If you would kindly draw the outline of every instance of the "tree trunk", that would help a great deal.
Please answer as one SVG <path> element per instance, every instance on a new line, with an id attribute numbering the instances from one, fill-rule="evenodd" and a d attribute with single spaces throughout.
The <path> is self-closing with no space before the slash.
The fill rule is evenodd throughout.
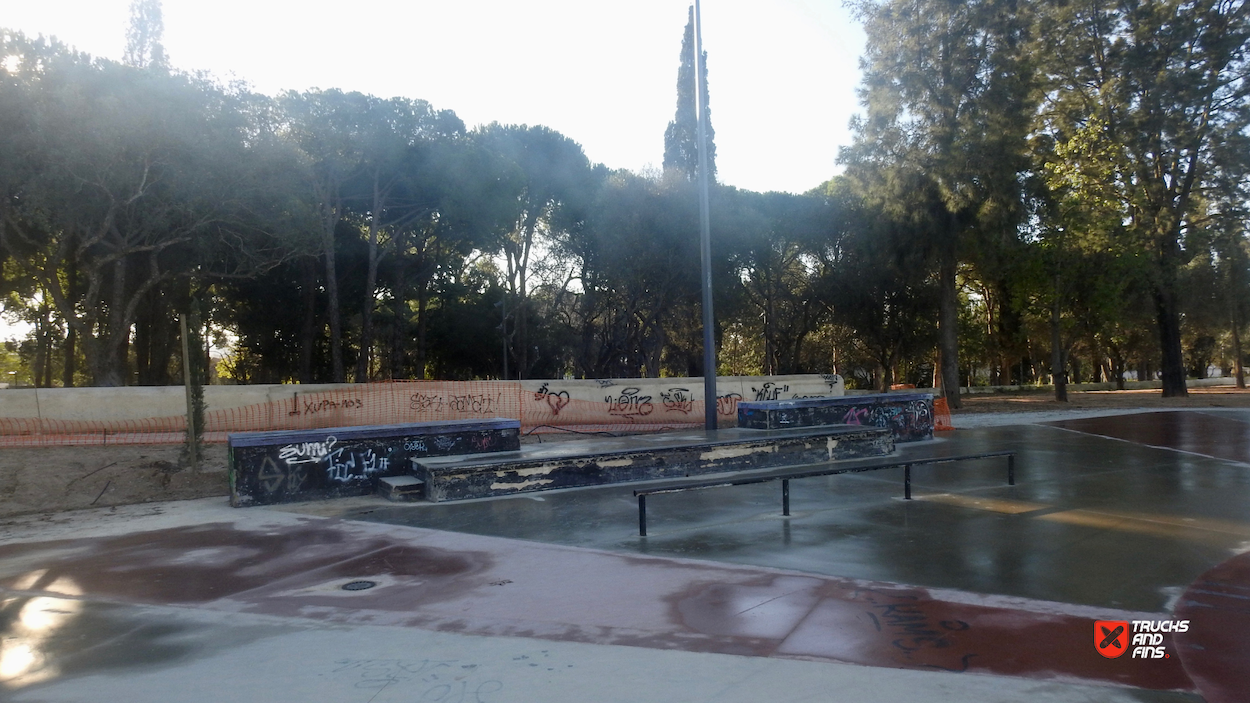
<path id="1" fill-rule="evenodd" d="M 1243 358 L 1240 335 L 1240 323 L 1239 306 L 1234 304 L 1232 312 L 1232 333 L 1234 349 L 1236 386 L 1239 389 L 1246 389 L 1243 365 Z"/>
<path id="2" fill-rule="evenodd" d="M 77 333 L 75 328 L 71 325 L 67 325 L 67 332 L 64 347 L 64 362 L 62 374 L 62 379 L 63 387 L 67 388 L 74 387 L 75 383 L 76 360 L 77 348 L 76 350 Z"/>
<path id="3" fill-rule="evenodd" d="M 378 250 L 378 221 L 381 216 L 381 197 L 377 177 L 375 173 L 373 207 L 369 225 L 368 246 L 368 263 L 362 310 L 362 324 L 355 383 L 368 383 L 373 337 L 373 315 L 376 302 L 375 298 L 378 266 L 380 257 Z"/>
<path id="4" fill-rule="evenodd" d="M 954 234 L 950 233 L 951 241 L 943 247 L 940 266 L 940 316 L 939 321 L 942 387 L 949 408 L 956 409 L 961 408 L 958 363 L 958 294 L 956 284 L 957 261 L 954 243 Z"/>
<path id="5" fill-rule="evenodd" d="M 404 338 L 407 330 L 406 285 L 405 268 L 402 264 L 396 267 L 396 276 L 393 292 L 393 305 L 392 332 L 390 355 L 390 378 L 395 379 L 403 377 Z"/>
<path id="6" fill-rule="evenodd" d="M 1161 361 L 1162 397 L 1187 397 L 1187 391 L 1178 306 L 1172 291 L 1163 286 L 1159 286 L 1154 293 L 1162 356 Z"/>
<path id="7" fill-rule="evenodd" d="M 1062 346 L 1062 336 L 1060 310 L 1059 285 L 1059 276 L 1055 275 L 1055 293 L 1051 308 L 1051 372 L 1056 402 L 1068 402 L 1067 391 L 1067 377 Z"/>
<path id="8" fill-rule="evenodd" d="M 301 260 L 303 284 L 303 318 L 301 328 L 301 343 L 299 361 L 299 379 L 302 384 L 313 383 L 312 360 L 315 339 L 316 305 L 316 275 L 315 260 L 309 257 Z"/>

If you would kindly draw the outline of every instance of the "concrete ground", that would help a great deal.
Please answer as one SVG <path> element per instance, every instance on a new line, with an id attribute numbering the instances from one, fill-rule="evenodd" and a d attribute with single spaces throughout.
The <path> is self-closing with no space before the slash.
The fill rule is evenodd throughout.
<path id="1" fill-rule="evenodd" d="M 638 537 L 634 484 L 449 504 L 395 504 L 369 498 L 233 511 L 217 499 L 28 517 L 0 526 L 0 699 L 19 701 L 155 700 L 326 701 L 899 701 L 1245 701 L 1250 680 L 1250 508 L 1250 411 L 1211 410 L 967 429 L 899 449 L 909 455 L 1016 449 L 1017 486 L 1007 486 L 1003 459 L 915 468 L 913 501 L 902 501 L 902 470 L 806 479 L 791 486 L 792 517 L 782 518 L 778 483 L 655 496 L 649 502 L 649 535 Z M 1104 658 L 1092 642 L 1095 620 L 1163 620 L 1190 619 L 1189 632 L 1166 637 L 1166 659 Z M 377 584 L 366 590 L 342 590 L 357 579 Z"/>

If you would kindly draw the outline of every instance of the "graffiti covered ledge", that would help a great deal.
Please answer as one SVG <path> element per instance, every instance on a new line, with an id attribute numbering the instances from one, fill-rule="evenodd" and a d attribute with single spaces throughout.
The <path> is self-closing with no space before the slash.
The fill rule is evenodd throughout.
<path id="1" fill-rule="evenodd" d="M 520 422 L 512 419 L 495 418 L 484 420 L 452 420 L 436 422 L 230 434 L 228 441 L 228 462 L 232 505 L 238 507 L 369 494 L 376 491 L 379 478 L 410 474 L 410 460 L 418 458 L 517 450 L 520 446 Z"/>

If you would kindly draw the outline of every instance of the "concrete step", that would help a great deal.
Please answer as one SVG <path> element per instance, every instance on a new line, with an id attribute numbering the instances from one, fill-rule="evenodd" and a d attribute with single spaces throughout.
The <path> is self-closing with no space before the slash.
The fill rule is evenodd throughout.
<path id="1" fill-rule="evenodd" d="M 378 483 L 378 494 L 391 501 L 410 501 L 424 498 L 424 482 L 415 476 L 407 475 L 382 477 Z"/>
<path id="2" fill-rule="evenodd" d="M 843 459 L 887 455 L 895 448 L 889 429 L 842 425 L 778 430 L 731 429 L 636 436 L 612 439 L 580 440 L 523 446 L 519 451 L 445 457 L 412 459 L 413 474 L 425 481 L 426 499 L 436 502 L 509 495 L 524 492 L 694 476 L 703 474 L 806 464 Z"/>

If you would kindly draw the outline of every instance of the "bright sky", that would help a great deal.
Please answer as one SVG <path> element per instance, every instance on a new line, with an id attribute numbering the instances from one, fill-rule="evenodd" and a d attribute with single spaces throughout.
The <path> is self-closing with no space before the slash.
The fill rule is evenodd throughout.
<path id="1" fill-rule="evenodd" d="M 319 87 L 425 99 L 436 107 L 453 109 L 469 126 L 492 121 L 546 125 L 581 143 L 590 159 L 613 168 L 639 169 L 662 164 L 664 129 L 675 111 L 677 67 L 689 0 L 525 0 L 354 0 L 164 0 L 165 48 L 174 67 L 242 79 L 264 94 Z M 703 0 L 703 45 L 708 54 L 710 100 L 720 182 L 752 190 L 808 191 L 833 175 L 838 148 L 849 143 L 848 121 L 857 108 L 858 59 L 864 44 L 863 32 L 838 0 Z M 93 55 L 121 59 L 131 0 L 0 0 L 0 25 L 32 35 L 46 34 Z"/>

